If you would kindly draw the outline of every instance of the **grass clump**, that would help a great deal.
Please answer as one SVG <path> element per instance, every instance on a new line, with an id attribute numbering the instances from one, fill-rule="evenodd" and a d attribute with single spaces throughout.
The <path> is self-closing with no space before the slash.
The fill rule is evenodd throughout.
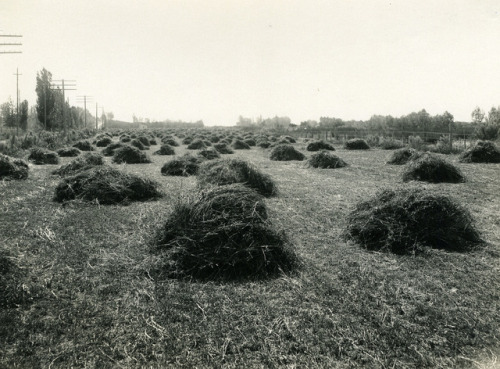
<path id="1" fill-rule="evenodd" d="M 232 154 L 235 152 L 225 143 L 217 143 L 212 146 L 221 154 Z"/>
<path id="2" fill-rule="evenodd" d="M 131 146 L 127 145 L 122 147 L 115 150 L 113 155 L 112 162 L 119 164 L 123 163 L 132 164 L 147 163 L 151 163 L 150 158 L 138 148 Z"/>
<path id="3" fill-rule="evenodd" d="M 104 156 L 113 156 L 116 150 L 125 146 L 127 145 L 121 142 L 114 142 L 105 147 L 101 152 Z"/>
<path id="4" fill-rule="evenodd" d="M 187 176 L 196 175 L 198 171 L 201 162 L 200 158 L 187 154 L 172 160 L 164 164 L 161 169 L 161 174 L 167 176 Z"/>
<path id="5" fill-rule="evenodd" d="M 161 253 L 164 261 L 163 269 L 169 277 L 184 278 L 227 280 L 258 279 L 275 276 L 285 272 L 291 272 L 298 264 L 298 259 L 291 249 L 284 234 L 274 229 L 268 218 L 267 210 L 261 196 L 251 189 L 240 184 L 215 187 L 200 193 L 196 199 L 177 205 L 165 224 L 157 233 L 154 244 L 154 250 Z"/>
<path id="6" fill-rule="evenodd" d="M 251 148 L 250 145 L 249 145 L 242 140 L 236 139 L 232 142 L 232 148 L 236 150 L 248 150 Z"/>
<path id="7" fill-rule="evenodd" d="M 464 152 L 459 156 L 459 161 L 465 163 L 500 163 L 500 150 L 496 147 L 494 143 L 490 141 L 478 141 L 475 145 Z"/>
<path id="8" fill-rule="evenodd" d="M 345 236 L 369 250 L 380 250 L 393 252 L 399 254 L 415 253 L 427 247 L 456 251 L 465 251 L 482 242 L 469 212 L 447 196 L 430 194 L 421 189 L 400 189 L 398 190 L 386 190 L 379 193 L 372 199 L 359 203 L 354 210 L 348 217 L 348 224 Z"/>
<path id="9" fill-rule="evenodd" d="M 346 162 L 337 156 L 328 151 L 324 150 L 312 155 L 308 161 L 308 165 L 315 168 L 331 169 L 340 168 L 347 166 Z"/>
<path id="10" fill-rule="evenodd" d="M 344 143 L 344 148 L 348 150 L 366 150 L 370 149 L 370 147 L 366 141 L 362 139 L 357 138 L 349 140 Z"/>
<path id="11" fill-rule="evenodd" d="M 6 155 L 0 154 L 0 180 L 20 180 L 27 179 L 29 170 L 29 166 L 24 160 L 20 159 L 13 158 Z"/>
<path id="12" fill-rule="evenodd" d="M 206 162 L 201 165 L 198 172 L 198 182 L 201 187 L 206 187 L 210 185 L 223 185 L 239 183 L 251 188 L 260 194 L 267 197 L 276 195 L 278 191 L 276 185 L 270 176 L 261 172 L 253 165 L 243 160 L 237 159 L 223 159 L 221 160 Z"/>
<path id="13" fill-rule="evenodd" d="M 160 191 L 158 190 L 159 184 L 151 180 L 140 177 L 132 174 L 128 174 L 108 166 L 100 166 L 79 173 L 74 176 L 64 178 L 57 186 L 55 192 L 54 201 L 60 202 L 77 199 L 102 204 L 113 204 L 128 203 L 134 201 L 144 201 L 161 197 Z"/>
<path id="14" fill-rule="evenodd" d="M 459 169 L 447 161 L 433 154 L 426 153 L 413 160 L 412 160 L 407 164 L 403 174 L 403 181 L 406 182 L 413 180 L 434 183 L 440 183 L 444 182 L 449 183 L 456 183 L 465 182 L 465 178 Z"/>
<path id="15" fill-rule="evenodd" d="M 81 152 L 78 148 L 74 147 L 67 147 L 57 150 L 57 154 L 61 157 L 77 157 Z"/>
<path id="16" fill-rule="evenodd" d="M 93 146 L 90 141 L 86 140 L 80 140 L 73 145 L 73 147 L 75 147 L 82 151 L 95 151 L 94 147 Z"/>
<path id="17" fill-rule="evenodd" d="M 104 165 L 104 158 L 101 154 L 97 153 L 88 152 L 83 155 L 66 164 L 55 170 L 51 173 L 56 175 L 65 176 L 72 175 L 78 172 L 89 169 L 95 166 Z"/>
<path id="18" fill-rule="evenodd" d="M 287 161 L 296 160 L 301 161 L 305 159 L 305 155 L 299 151 L 295 149 L 292 145 L 288 144 L 279 144 L 273 148 L 270 155 L 270 159 L 274 161 Z"/>
<path id="19" fill-rule="evenodd" d="M 198 151 L 198 155 L 208 160 L 220 159 L 220 154 L 217 150 L 213 149 L 204 149 L 199 152 Z"/>
<path id="20" fill-rule="evenodd" d="M 394 151 L 390 158 L 387 162 L 387 164 L 398 165 L 403 165 L 407 163 L 411 160 L 413 160 L 417 158 L 421 155 L 418 151 L 412 148 L 406 147 L 408 148 L 404 148 Z"/>
<path id="21" fill-rule="evenodd" d="M 38 165 L 49 164 L 59 164 L 60 159 L 57 153 L 43 148 L 34 148 L 30 150 L 30 155 L 28 156 L 28 160 L 33 162 L 33 163 Z"/>
<path id="22" fill-rule="evenodd" d="M 173 147 L 168 144 L 165 143 L 161 145 L 159 150 L 156 151 L 152 154 L 157 155 L 175 155 L 175 151 Z"/>
<path id="23" fill-rule="evenodd" d="M 321 141 L 314 141 L 307 144 L 306 149 L 308 151 L 314 151 L 327 150 L 334 151 L 335 149 L 332 145 L 324 141 L 320 140 Z"/>

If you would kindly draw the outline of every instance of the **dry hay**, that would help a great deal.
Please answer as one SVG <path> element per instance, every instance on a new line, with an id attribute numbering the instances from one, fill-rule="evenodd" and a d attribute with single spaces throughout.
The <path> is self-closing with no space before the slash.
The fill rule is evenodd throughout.
<path id="1" fill-rule="evenodd" d="M 296 160 L 301 161 L 305 159 L 305 155 L 295 149 L 292 145 L 288 144 L 279 144 L 273 148 L 270 155 L 270 159 L 274 161 L 287 161 Z"/>
<path id="2" fill-rule="evenodd" d="M 80 140 L 73 145 L 73 147 L 75 147 L 82 151 L 95 151 L 95 150 L 90 141 L 86 140 Z"/>
<path id="3" fill-rule="evenodd" d="M 140 136 L 136 139 L 139 141 L 146 147 L 149 147 L 150 145 L 150 139 L 148 137 L 144 136 Z"/>
<path id="4" fill-rule="evenodd" d="M 161 145 L 159 150 L 156 151 L 152 154 L 157 155 L 175 155 L 175 151 L 173 147 L 168 144 L 165 143 Z"/>
<path id="5" fill-rule="evenodd" d="M 59 164 L 60 159 L 57 153 L 43 148 L 34 148 L 30 150 L 30 155 L 28 156 L 28 160 L 31 161 L 35 164 L 39 165 L 48 164 Z"/>
<path id="6" fill-rule="evenodd" d="M 456 183 L 465 182 L 465 178 L 459 169 L 447 161 L 433 154 L 426 153 L 421 155 L 417 158 L 409 162 L 404 169 L 402 178 L 404 182 L 415 180 L 416 181 L 423 181 L 433 183 Z"/>
<path id="7" fill-rule="evenodd" d="M 290 136 L 284 136 L 280 137 L 280 140 L 285 140 L 289 143 L 296 143 L 296 142 L 295 138 L 294 138 Z"/>
<path id="8" fill-rule="evenodd" d="M 149 149 L 149 146 L 145 146 L 141 141 L 137 139 L 132 139 L 134 140 L 130 141 L 130 145 L 137 148 L 138 149 L 142 151 L 145 150 Z"/>
<path id="9" fill-rule="evenodd" d="M 249 145 L 243 141 L 239 139 L 235 139 L 232 143 L 232 148 L 236 150 L 246 150 L 250 149 L 250 145 Z"/>
<path id="10" fill-rule="evenodd" d="M 111 138 L 107 136 L 101 138 L 96 141 L 96 146 L 99 147 L 105 147 L 112 143 L 113 142 Z"/>
<path id="11" fill-rule="evenodd" d="M 61 157 L 75 157 L 81 154 L 81 152 L 78 148 L 74 147 L 66 147 L 58 150 L 57 149 L 57 154 Z"/>
<path id="12" fill-rule="evenodd" d="M 464 152 L 459 156 L 459 161 L 465 163 L 500 163 L 500 150 L 496 147 L 494 143 L 490 141 L 478 141 L 475 145 Z"/>
<path id="13" fill-rule="evenodd" d="M 479 234 L 475 228 L 470 213 L 453 200 L 445 196 L 429 194 L 424 189 L 399 189 L 381 191 L 372 199 L 359 203 L 347 219 L 348 225 L 344 235 L 367 249 L 389 251 L 399 254 L 415 253 L 422 250 L 426 247 L 444 249 L 452 251 L 465 251 L 482 242 Z"/>
<path id="14" fill-rule="evenodd" d="M 271 143 L 267 141 L 259 141 L 257 145 L 258 146 L 265 149 L 270 147 L 271 145 Z"/>
<path id="15" fill-rule="evenodd" d="M 357 138 L 346 141 L 344 144 L 344 148 L 348 150 L 366 150 L 370 149 L 369 145 L 368 144 L 365 140 Z"/>
<path id="16" fill-rule="evenodd" d="M 144 201 L 161 197 L 160 191 L 158 190 L 159 184 L 154 181 L 140 177 L 136 175 L 125 173 L 109 166 L 99 166 L 79 173 L 74 176 L 64 178 L 57 186 L 55 192 L 54 201 L 60 202 L 77 199 L 102 204 L 125 204 L 134 201 Z"/>
<path id="17" fill-rule="evenodd" d="M 127 142 L 131 142 L 131 140 L 132 140 L 130 136 L 126 135 L 120 137 L 120 142 L 127 143 Z"/>
<path id="18" fill-rule="evenodd" d="M 318 141 L 314 141 L 307 144 L 306 149 L 308 151 L 314 151 L 327 150 L 334 151 L 335 149 L 331 144 L 326 142 L 322 140 Z"/>
<path id="19" fill-rule="evenodd" d="M 126 144 L 121 142 L 114 142 L 116 143 L 112 143 L 102 150 L 101 153 L 105 156 L 113 156 L 115 151 L 118 149 L 123 147 L 127 145 Z"/>
<path id="20" fill-rule="evenodd" d="M 13 158 L 6 155 L 0 154 L 0 180 L 18 180 L 27 179 L 29 170 L 29 166 L 24 160 L 20 159 Z"/>
<path id="21" fill-rule="evenodd" d="M 150 138 L 149 140 L 149 144 L 152 145 L 157 145 L 157 142 L 155 138 Z"/>
<path id="22" fill-rule="evenodd" d="M 206 187 L 212 185 L 223 185 L 239 183 L 251 188 L 260 194 L 267 197 L 276 195 L 278 191 L 276 185 L 270 176 L 261 172 L 253 165 L 245 161 L 238 159 L 223 159 L 221 160 L 206 162 L 201 165 L 198 172 L 198 184 L 202 187 Z"/>
<path id="23" fill-rule="evenodd" d="M 211 160 L 218 159 L 220 158 L 220 154 L 217 150 L 213 149 L 202 149 L 202 150 L 198 152 L 198 155 L 204 158 L 204 159 Z"/>
<path id="24" fill-rule="evenodd" d="M 167 144 L 171 146 L 175 147 L 179 146 L 179 144 L 175 139 L 168 137 L 169 138 L 164 138 L 160 141 L 164 144 Z"/>
<path id="25" fill-rule="evenodd" d="M 151 163 L 151 161 L 147 155 L 135 147 L 126 145 L 126 146 L 116 149 L 113 155 L 112 161 L 118 164 L 123 163 L 132 164 L 147 163 Z"/>
<path id="26" fill-rule="evenodd" d="M 63 176 L 73 175 L 77 173 L 100 165 L 104 165 L 104 158 L 101 154 L 97 153 L 88 152 L 81 156 L 53 171 L 52 174 Z"/>
<path id="27" fill-rule="evenodd" d="M 308 165 L 315 168 L 331 169 L 340 168 L 347 166 L 347 163 L 343 160 L 329 151 L 323 150 L 311 156 L 308 161 Z"/>
<path id="28" fill-rule="evenodd" d="M 198 171 L 201 159 L 191 155 L 187 154 L 172 160 L 164 164 L 161 169 L 161 174 L 167 176 L 187 176 L 196 175 Z"/>
<path id="29" fill-rule="evenodd" d="M 409 161 L 414 160 L 421 156 L 421 153 L 416 150 L 412 148 L 404 148 L 394 151 L 390 158 L 387 162 L 387 164 L 398 165 L 403 165 L 408 163 Z"/>
<path id="30" fill-rule="evenodd" d="M 256 146 L 256 141 L 252 138 L 245 138 L 243 142 L 250 146 L 250 147 L 255 146 Z"/>
<path id="31" fill-rule="evenodd" d="M 381 148 L 385 150 L 396 150 L 405 147 L 405 144 L 400 140 L 395 139 L 391 138 L 383 138 L 379 143 L 380 148 Z"/>
<path id="32" fill-rule="evenodd" d="M 189 145 L 188 143 L 187 149 L 194 150 L 203 149 L 207 146 L 203 140 L 199 139 L 194 139 Z"/>
<path id="33" fill-rule="evenodd" d="M 177 205 L 163 227 L 158 231 L 153 244 L 154 251 L 161 253 L 163 270 L 169 277 L 224 280 L 260 279 L 293 271 L 299 263 L 284 234 L 275 230 L 268 218 L 266 207 L 261 196 L 254 191 L 240 184 L 215 187 L 200 193 L 197 198 Z"/>
<path id="34" fill-rule="evenodd" d="M 6 246 L 0 246 L 0 310 L 12 308 L 19 308 L 19 306 L 28 300 L 28 295 L 29 293 L 24 284 L 25 277 L 21 268 L 17 265 L 16 260 L 11 254 Z M 5 320 L 2 324 L 7 324 Z"/>
<path id="35" fill-rule="evenodd" d="M 193 138 L 188 136 L 186 137 L 182 140 L 182 144 L 187 145 L 191 144 L 191 143 L 193 140 Z"/>
<path id="36" fill-rule="evenodd" d="M 220 143 L 216 143 L 213 147 L 221 154 L 232 154 L 235 152 L 227 145 L 229 144 L 221 142 Z"/>

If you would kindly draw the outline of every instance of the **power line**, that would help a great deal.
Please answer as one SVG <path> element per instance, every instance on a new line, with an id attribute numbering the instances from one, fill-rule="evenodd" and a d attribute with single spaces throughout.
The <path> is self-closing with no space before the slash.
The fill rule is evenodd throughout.
<path id="1" fill-rule="evenodd" d="M 0 54 L 18 54 L 23 52 L 19 50 L 7 50 L 5 51 L 0 51 Z M 0 34 L 0 39 L 1 37 L 8 38 L 18 38 L 23 37 L 22 35 L 6 34 Z M 0 46 L 22 46 L 22 43 L 6 42 L 4 43 L 0 43 Z"/>

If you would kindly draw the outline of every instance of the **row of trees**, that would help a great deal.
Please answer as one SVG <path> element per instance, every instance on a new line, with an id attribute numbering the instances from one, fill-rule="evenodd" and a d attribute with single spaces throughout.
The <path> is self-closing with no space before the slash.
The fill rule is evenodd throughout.
<path id="1" fill-rule="evenodd" d="M 9 128 L 14 128 L 21 129 L 26 132 L 28 125 L 29 108 L 27 99 L 22 101 L 19 106 L 19 112 L 14 104 L 10 98 L 8 101 L 0 105 L 0 111 L 2 118 L 3 125 Z"/>

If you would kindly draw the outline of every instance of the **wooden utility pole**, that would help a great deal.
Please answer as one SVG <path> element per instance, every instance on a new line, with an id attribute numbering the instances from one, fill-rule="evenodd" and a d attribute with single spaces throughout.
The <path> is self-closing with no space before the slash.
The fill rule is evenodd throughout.
<path id="1" fill-rule="evenodd" d="M 87 112 L 87 107 L 86 109 L 87 102 L 91 102 L 88 100 L 91 100 L 92 97 L 87 95 L 82 95 L 84 96 L 77 96 L 77 101 L 81 103 L 82 101 L 84 105 L 84 123 L 86 128 L 87 126 L 87 118 L 86 120 Z"/>
<path id="2" fill-rule="evenodd" d="M 66 133 L 67 128 L 66 123 L 66 111 L 65 107 L 66 103 L 65 95 L 65 91 L 72 90 L 76 90 L 76 81 L 74 80 L 67 80 L 63 79 L 61 80 L 56 80 L 51 82 L 53 88 L 51 88 L 52 90 L 57 89 L 62 89 L 63 97 L 63 104 L 62 108 L 63 116 L 63 128 Z M 66 80 L 66 85 L 65 83 Z"/>
<path id="3" fill-rule="evenodd" d="M 13 75 L 16 75 L 16 101 L 17 99 L 16 106 L 16 135 L 18 134 L 19 124 L 19 90 L 18 83 L 19 75 L 21 75 L 23 74 L 19 74 L 18 68 L 16 68 L 16 73 Z"/>

